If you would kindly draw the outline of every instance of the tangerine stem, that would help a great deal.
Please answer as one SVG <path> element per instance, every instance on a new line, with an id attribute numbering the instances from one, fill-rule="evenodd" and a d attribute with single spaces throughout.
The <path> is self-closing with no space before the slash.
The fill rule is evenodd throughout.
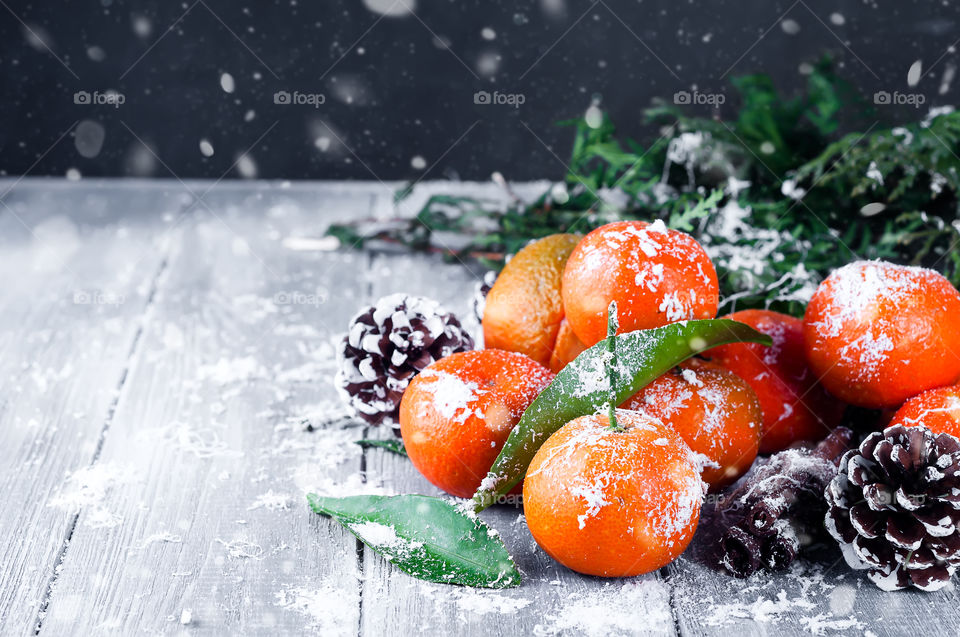
<path id="1" fill-rule="evenodd" d="M 612 301 L 608 308 L 608 326 L 606 344 L 606 349 L 608 353 L 606 371 L 609 382 L 608 428 L 615 431 L 622 431 L 623 429 L 617 422 L 616 416 L 617 398 L 617 368 L 616 345 L 616 334 L 618 329 L 617 308 L 616 302 Z"/>

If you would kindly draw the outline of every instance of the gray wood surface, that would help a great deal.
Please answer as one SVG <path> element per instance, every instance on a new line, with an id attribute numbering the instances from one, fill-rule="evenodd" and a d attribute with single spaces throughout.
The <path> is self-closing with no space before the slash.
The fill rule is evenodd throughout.
<path id="1" fill-rule="evenodd" d="M 59 188 L 33 188 L 24 186 L 4 198 L 0 213 L 0 377 L 4 380 L 0 408 L 0 538 L 0 626 L 12 635 L 31 632 L 48 601 L 48 587 L 85 502 L 78 483 L 65 480 L 69 474 L 79 478 L 96 462 L 110 421 L 118 389 L 123 383 L 156 277 L 162 266 L 167 248 L 156 240 L 166 213 L 177 213 L 181 203 L 153 192 L 148 196 L 132 188 L 114 188 L 105 193 Z M 134 232 L 120 239 L 115 228 L 99 224 L 98 219 L 109 211 L 136 211 L 155 217 L 154 232 Z"/>
<path id="2" fill-rule="evenodd" d="M 98 634 L 264 634 L 386 635 L 651 634 L 663 635 L 958 634 L 960 602 L 953 587 L 934 594 L 883 594 L 838 561 L 839 553 L 827 549 L 817 562 L 800 562 L 787 573 L 738 581 L 711 568 L 703 528 L 689 551 L 660 573 L 612 581 L 580 576 L 551 561 L 534 543 L 517 508 L 495 507 L 483 515 L 501 534 L 525 576 L 523 586 L 506 591 L 482 591 L 422 583 L 397 571 L 333 522 L 308 512 L 304 493 L 438 493 L 402 458 L 376 449 L 361 451 L 354 439 L 393 435 L 347 419 L 331 383 L 334 367 L 333 344 L 361 304 L 397 290 L 432 296 L 465 318 L 478 271 L 433 257 L 334 250 L 321 237 L 331 221 L 394 215 L 391 184 L 315 184 L 25 180 L 0 182 L 0 223 L 0 377 L 5 380 L 0 410 L 0 634 Z M 409 213 L 428 193 L 451 185 L 426 184 L 400 211 Z M 494 186 L 462 185 L 460 191 L 502 197 Z"/>

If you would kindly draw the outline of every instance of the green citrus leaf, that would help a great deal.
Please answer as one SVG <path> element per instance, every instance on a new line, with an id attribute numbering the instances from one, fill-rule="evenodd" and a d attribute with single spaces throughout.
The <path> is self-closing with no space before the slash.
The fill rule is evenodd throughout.
<path id="1" fill-rule="evenodd" d="M 610 356 L 605 339 L 585 351 L 558 373 L 553 382 L 547 386 L 527 409 L 515 427 L 473 499 L 476 510 L 481 510 L 491 505 L 521 481 L 535 453 L 547 438 L 565 424 L 577 417 L 596 413 L 610 402 L 610 391 L 606 365 Z M 653 329 L 636 331 L 616 336 L 616 376 L 618 380 L 616 399 L 619 404 L 663 374 L 688 358 L 716 346 L 736 342 L 755 342 L 771 345 L 769 337 L 742 323 L 726 319 L 710 319 L 679 322 Z"/>
<path id="2" fill-rule="evenodd" d="M 333 517 L 370 548 L 379 553 L 403 571 L 417 578 L 432 582 L 491 588 L 505 588 L 519 585 L 521 576 L 497 533 L 476 516 L 446 500 L 422 495 L 327 497 L 308 494 L 307 498 L 313 512 Z"/>
<path id="3" fill-rule="evenodd" d="M 355 441 L 355 443 L 365 449 L 370 448 L 380 448 L 402 456 L 408 456 L 402 440 L 388 440 L 366 439 Z"/>

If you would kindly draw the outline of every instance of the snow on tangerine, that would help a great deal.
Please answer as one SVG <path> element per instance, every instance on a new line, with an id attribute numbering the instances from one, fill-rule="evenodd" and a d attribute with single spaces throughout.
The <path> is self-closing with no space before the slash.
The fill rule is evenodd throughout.
<path id="1" fill-rule="evenodd" d="M 606 337 L 606 312 L 611 301 L 617 302 L 621 333 L 657 327 L 681 320 L 713 318 L 717 313 L 719 288 L 715 269 L 709 257 L 697 241 L 687 234 L 667 228 L 661 219 L 654 222 L 624 221 L 604 225 L 588 234 L 578 243 L 567 261 L 563 274 L 561 293 L 567 320 L 578 338 L 589 347 Z"/>
<path id="2" fill-rule="evenodd" d="M 755 394 L 746 381 L 721 366 L 698 359 L 692 359 L 655 380 L 624 403 L 623 408 L 642 412 L 667 424 L 677 431 L 693 452 L 704 455 L 703 479 L 715 489 L 731 483 L 748 470 L 757 456 L 762 424 L 761 407 Z"/>
<path id="3" fill-rule="evenodd" d="M 925 426 L 936 434 L 945 433 L 960 439 L 960 385 L 926 391 L 908 400 L 895 414 L 889 426 L 901 425 L 906 426 Z"/>
<path id="4" fill-rule="evenodd" d="M 582 416 L 566 424 L 542 445 L 529 466 L 524 482 L 524 515 L 534 540 L 554 559 L 572 569 L 585 574 L 609 577 L 632 576 L 653 571 L 671 562 L 686 549 L 697 527 L 704 489 L 695 455 L 672 428 L 640 412 L 617 410 L 617 421 L 623 430 L 610 430 L 607 415 Z"/>
<path id="5" fill-rule="evenodd" d="M 400 407 L 401 433 L 408 456 L 413 464 L 431 483 L 450 494 L 460 497 L 470 497 L 480 485 L 511 431 L 531 402 L 553 379 L 553 374 L 540 364 L 521 354 L 491 349 L 453 354 L 431 364 L 412 381 L 404 393 Z"/>
<path id="6" fill-rule="evenodd" d="M 960 378 L 960 293 L 939 273 L 923 268 L 901 266 L 880 261 L 851 263 L 833 272 L 819 287 L 808 305 L 804 319 L 805 350 L 809 364 L 829 392 L 852 404 L 872 408 L 898 408 L 907 399 L 925 390 L 953 384 Z"/>

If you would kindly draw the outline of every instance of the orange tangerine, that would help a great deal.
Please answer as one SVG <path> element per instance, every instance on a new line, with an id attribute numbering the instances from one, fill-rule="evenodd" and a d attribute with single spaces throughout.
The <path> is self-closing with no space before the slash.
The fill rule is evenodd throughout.
<path id="1" fill-rule="evenodd" d="M 718 489 L 731 483 L 748 470 L 757 456 L 762 426 L 762 412 L 757 396 L 745 381 L 732 372 L 718 365 L 698 359 L 692 359 L 655 380 L 624 403 L 622 408 L 640 411 L 665 423 L 674 429 L 694 452 L 703 455 L 706 461 L 702 476 L 712 489 Z"/>
<path id="2" fill-rule="evenodd" d="M 900 425 L 907 426 L 925 426 L 936 434 L 945 433 L 960 438 L 960 386 L 952 386 L 926 391 L 907 401 L 896 413 L 888 426 Z"/>
<path id="3" fill-rule="evenodd" d="M 747 324 L 771 337 L 773 343 L 770 347 L 757 343 L 734 343 L 714 348 L 706 352 L 705 356 L 727 368 L 748 382 L 759 399 L 763 415 L 763 429 L 759 453 L 773 453 L 787 448 L 799 441 L 816 441 L 822 439 L 840 422 L 846 406 L 827 392 L 819 383 L 807 363 L 804 348 L 803 322 L 798 318 L 767 310 L 746 310 L 724 317 Z"/>
<path id="4" fill-rule="evenodd" d="M 557 372 L 585 348 L 566 325 L 561 295 L 562 275 L 567 259 L 581 237 L 570 234 L 555 234 L 536 241 L 519 251 L 504 267 L 487 295 L 483 316 L 484 343 L 486 347 L 519 352 Z"/>
<path id="5" fill-rule="evenodd" d="M 513 427 L 542 389 L 552 381 L 554 375 L 540 364 L 521 354 L 499 350 L 487 349 L 452 354 L 431 364 L 413 379 L 403 394 L 400 407 L 400 423 L 403 442 L 412 463 L 431 483 L 450 494 L 465 498 L 473 495 L 501 449 Z"/>
<path id="6" fill-rule="evenodd" d="M 690 235 L 668 228 L 659 220 L 653 223 L 625 221 L 604 225 L 587 234 L 571 253 L 564 270 L 561 291 L 566 317 L 578 339 L 589 347 L 606 337 L 607 309 L 612 301 L 616 301 L 620 323 L 619 333 L 657 327 L 681 320 L 713 318 L 717 313 L 719 288 L 715 268 L 700 244 Z"/>
<path id="7" fill-rule="evenodd" d="M 691 540 L 697 527 L 703 494 L 703 483 L 692 453 L 674 429 L 639 412 L 619 410 L 616 418 L 622 430 L 610 430 L 607 415 L 592 415 L 574 419 L 551 436 L 540 448 L 529 466 L 523 488 L 525 518 L 532 535 L 541 548 L 555 560 L 578 572 L 605 577 L 635 576 L 655 570 L 669 563 L 683 552 Z"/>
<path id="8" fill-rule="evenodd" d="M 851 263 L 837 270 L 821 283 L 808 305 L 804 319 L 805 350 L 808 363 L 829 392 L 851 404 L 871 408 L 898 408 L 908 399 L 926 390 L 954 384 L 960 379 L 960 292 L 942 275 L 932 270 L 873 261 Z"/>

